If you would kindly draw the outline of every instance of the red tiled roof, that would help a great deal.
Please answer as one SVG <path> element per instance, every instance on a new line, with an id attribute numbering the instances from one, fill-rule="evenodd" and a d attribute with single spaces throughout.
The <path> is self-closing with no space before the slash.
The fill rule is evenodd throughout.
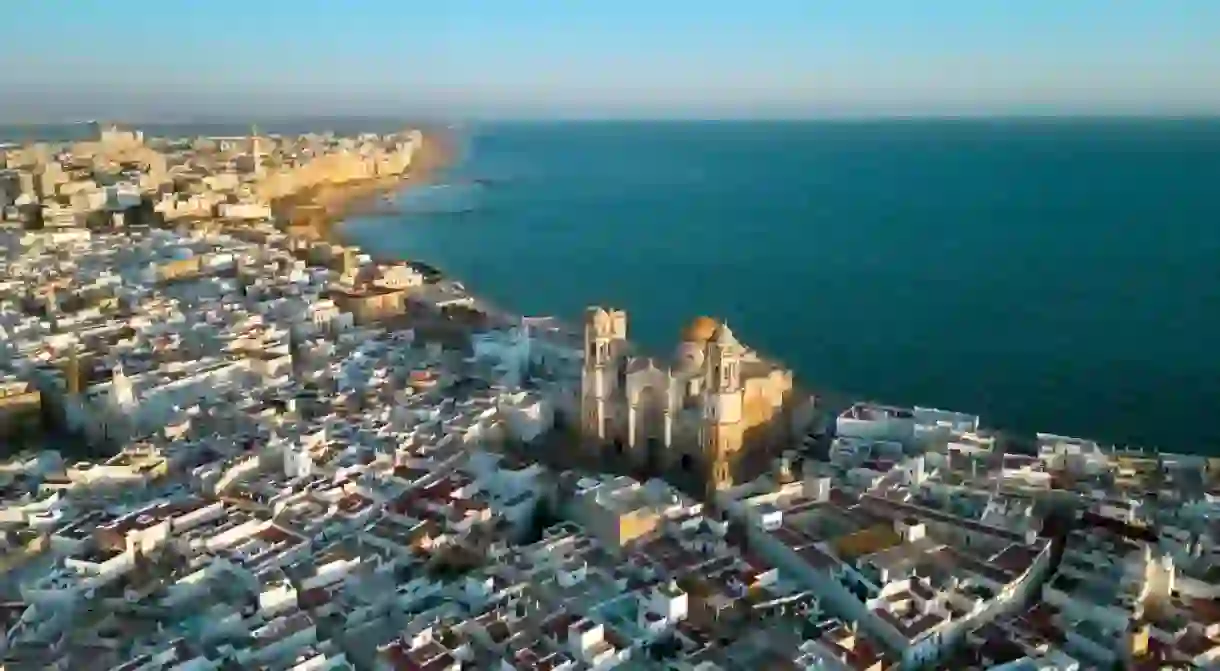
<path id="1" fill-rule="evenodd" d="M 298 607 L 305 609 L 309 609 L 319 607 L 330 602 L 332 597 L 331 593 L 325 587 L 315 587 L 298 593 L 297 597 Z"/>
<path id="2" fill-rule="evenodd" d="M 843 507 L 847 507 L 856 504 L 860 500 L 856 497 L 838 488 L 831 488 L 829 495 L 829 501 L 834 504 Z"/>
<path id="3" fill-rule="evenodd" d="M 352 514 L 358 512 L 367 508 L 373 504 L 372 500 L 357 493 L 352 493 L 345 496 L 338 501 L 337 505 L 340 511 L 347 514 Z"/>
<path id="4" fill-rule="evenodd" d="M 1194 630 L 1188 630 L 1174 643 L 1177 650 L 1192 659 L 1208 652 L 1220 645 L 1220 641 L 1206 636 Z"/>
<path id="5" fill-rule="evenodd" d="M 1190 611 L 1192 620 L 1197 623 L 1206 626 L 1220 623 L 1220 601 L 1213 599 L 1192 598 L 1185 601 L 1184 605 Z"/>
<path id="6" fill-rule="evenodd" d="M 264 541 L 272 544 L 285 543 L 290 543 L 294 544 L 302 542 L 302 538 L 276 525 L 268 525 L 257 534 L 258 538 Z"/>
<path id="7" fill-rule="evenodd" d="M 543 630 L 556 642 L 563 645 L 567 640 L 569 626 L 580 618 L 575 616 L 563 609 L 554 614 L 543 623 Z"/>

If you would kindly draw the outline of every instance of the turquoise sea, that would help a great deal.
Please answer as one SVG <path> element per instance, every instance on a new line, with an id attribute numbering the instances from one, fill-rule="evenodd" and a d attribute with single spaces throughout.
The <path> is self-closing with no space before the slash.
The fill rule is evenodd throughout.
<path id="1" fill-rule="evenodd" d="M 1186 451 L 1220 452 L 1220 423 L 1213 416 L 1220 402 L 1220 120 L 966 120 L 960 121 L 809 122 L 521 123 L 464 127 L 462 159 L 434 186 L 402 195 L 402 214 L 350 221 L 346 235 L 370 250 L 433 263 L 493 300 L 520 311 L 576 319 L 587 304 L 610 304 L 629 310 L 631 337 L 660 354 L 671 351 L 683 324 L 700 313 L 726 318 L 742 339 L 791 365 L 808 384 L 889 402 L 938 406 L 979 413 L 992 426 L 1028 432 L 1042 430 Z"/>

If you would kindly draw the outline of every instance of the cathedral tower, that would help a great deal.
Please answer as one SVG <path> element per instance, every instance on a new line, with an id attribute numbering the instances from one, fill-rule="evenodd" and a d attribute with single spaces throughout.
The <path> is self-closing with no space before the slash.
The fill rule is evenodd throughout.
<path id="1" fill-rule="evenodd" d="M 620 377 L 621 359 L 626 338 L 627 316 L 625 311 L 591 306 L 586 312 L 584 363 L 582 373 L 581 426 L 584 437 L 601 442 L 611 439 L 612 430 L 612 411 L 620 389 Z"/>
<path id="2" fill-rule="evenodd" d="M 702 433 L 703 465 L 706 470 L 706 489 L 709 501 L 715 492 L 730 488 L 733 484 L 731 466 L 742 446 L 744 425 L 743 418 L 743 404 L 744 396 L 741 378 L 741 360 L 742 348 L 726 325 L 720 324 L 713 338 L 707 342 L 704 366 L 706 376 Z"/>

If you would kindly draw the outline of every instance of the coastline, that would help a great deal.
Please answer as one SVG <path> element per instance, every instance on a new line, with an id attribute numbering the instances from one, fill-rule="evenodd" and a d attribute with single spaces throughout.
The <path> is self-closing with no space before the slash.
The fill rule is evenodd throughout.
<path id="1" fill-rule="evenodd" d="M 377 201 L 385 196 L 429 182 L 436 173 L 450 166 L 454 158 L 452 140 L 444 129 L 420 129 L 422 141 L 413 158 L 410 166 L 404 174 L 317 186 L 280 199 L 271 204 L 276 217 L 285 223 L 285 230 L 293 235 L 345 245 L 340 224 L 349 217 L 375 210 Z"/>
<path id="2" fill-rule="evenodd" d="M 277 200 L 272 206 L 276 217 L 285 223 L 283 229 L 291 235 L 348 247 L 349 241 L 344 237 L 342 224 L 350 217 L 376 212 L 377 203 L 382 197 L 429 184 L 437 173 L 452 166 L 457 157 L 452 132 L 444 128 L 421 128 L 422 143 L 405 174 L 382 178 L 366 179 L 311 188 Z M 471 293 L 476 309 L 483 311 L 496 325 L 512 325 L 520 322 L 525 316 L 495 304 L 483 297 Z M 409 259 L 361 248 L 361 252 L 378 262 L 392 263 L 410 261 L 435 271 L 448 283 L 461 284 L 460 278 L 445 276 L 442 270 L 425 259 Z"/>

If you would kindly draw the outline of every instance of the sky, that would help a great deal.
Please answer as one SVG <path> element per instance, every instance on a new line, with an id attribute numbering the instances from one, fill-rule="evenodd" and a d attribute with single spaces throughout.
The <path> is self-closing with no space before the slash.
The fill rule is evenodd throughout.
<path id="1" fill-rule="evenodd" d="M 342 115 L 432 115 L 457 117 L 765 117 L 1110 114 L 1194 115 L 1220 113 L 1220 2 L 1214 0 L 101 0 L 38 0 L 4 12 L 5 37 L 0 42 L 0 121 L 58 121 L 77 118 L 117 118 L 134 120 Z"/>

